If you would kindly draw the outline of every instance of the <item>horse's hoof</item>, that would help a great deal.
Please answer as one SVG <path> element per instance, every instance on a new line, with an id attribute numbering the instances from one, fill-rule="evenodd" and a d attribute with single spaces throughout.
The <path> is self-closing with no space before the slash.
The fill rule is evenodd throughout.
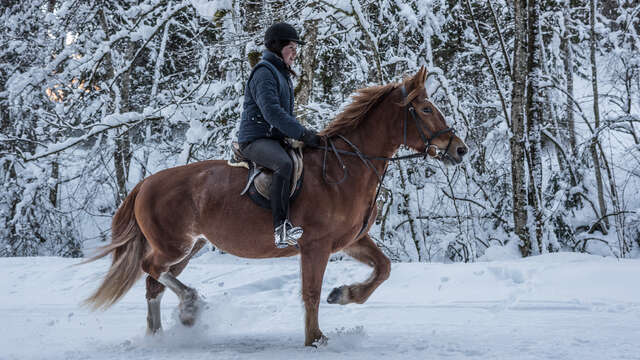
<path id="1" fill-rule="evenodd" d="M 192 289 L 185 294 L 179 306 L 179 316 L 181 323 L 185 326 L 190 327 L 194 325 L 201 309 L 200 302 L 201 301 L 196 291 Z"/>
<path id="2" fill-rule="evenodd" d="M 327 299 L 327 302 L 331 304 L 339 304 L 343 305 L 348 303 L 349 291 L 348 287 L 346 286 L 340 286 L 342 287 L 335 288 L 332 290 Z"/>
<path id="3" fill-rule="evenodd" d="M 180 316 L 180 320 L 183 325 L 187 327 L 191 327 L 195 324 L 196 318 L 192 316 L 181 314 Z"/>
<path id="4" fill-rule="evenodd" d="M 155 329 L 147 328 L 146 335 L 149 336 L 161 335 L 163 333 L 163 329 L 161 327 L 157 329 Z"/>
<path id="5" fill-rule="evenodd" d="M 320 333 L 320 335 L 314 336 L 315 340 L 310 341 L 310 340 L 305 341 L 305 346 L 307 346 L 317 348 L 319 347 L 328 345 L 328 339 L 324 334 Z"/>
<path id="6" fill-rule="evenodd" d="M 326 336 L 322 335 L 320 338 L 313 342 L 311 346 L 315 347 L 316 348 L 323 346 L 327 346 L 328 344 L 328 339 Z"/>

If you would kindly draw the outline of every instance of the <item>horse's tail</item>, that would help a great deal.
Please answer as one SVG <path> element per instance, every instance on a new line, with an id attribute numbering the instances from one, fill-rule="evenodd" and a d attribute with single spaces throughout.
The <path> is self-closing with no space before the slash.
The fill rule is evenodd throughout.
<path id="1" fill-rule="evenodd" d="M 130 289 L 143 273 L 141 267 L 148 245 L 135 219 L 134 206 L 136 197 L 143 182 L 141 181 L 128 195 L 115 214 L 112 221 L 112 243 L 99 249 L 99 253 L 83 263 L 88 263 L 103 257 L 113 252 L 112 264 L 100 287 L 83 303 L 94 309 L 106 309 L 118 301 Z"/>

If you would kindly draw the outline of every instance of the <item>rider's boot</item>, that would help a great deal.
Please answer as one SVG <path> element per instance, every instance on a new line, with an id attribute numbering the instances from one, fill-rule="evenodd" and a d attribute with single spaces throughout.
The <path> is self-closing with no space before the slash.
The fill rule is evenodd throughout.
<path id="1" fill-rule="evenodd" d="M 297 241 L 302 237 L 303 231 L 302 227 L 295 227 L 288 221 L 290 220 L 285 220 L 282 224 L 276 227 L 274 232 L 275 244 L 277 248 L 285 248 L 289 246 L 293 246 L 297 247 L 298 245 Z"/>

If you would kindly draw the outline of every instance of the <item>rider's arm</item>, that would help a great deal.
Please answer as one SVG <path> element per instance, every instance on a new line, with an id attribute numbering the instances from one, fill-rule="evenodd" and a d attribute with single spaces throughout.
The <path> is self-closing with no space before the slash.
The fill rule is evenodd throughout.
<path id="1" fill-rule="evenodd" d="M 282 132 L 288 137 L 296 139 L 301 139 L 305 128 L 297 121 L 295 117 L 287 112 L 280 104 L 280 100 L 278 94 L 278 84 L 270 70 L 265 67 L 257 68 L 250 83 L 250 89 L 255 100 L 264 118 L 268 123 Z"/>

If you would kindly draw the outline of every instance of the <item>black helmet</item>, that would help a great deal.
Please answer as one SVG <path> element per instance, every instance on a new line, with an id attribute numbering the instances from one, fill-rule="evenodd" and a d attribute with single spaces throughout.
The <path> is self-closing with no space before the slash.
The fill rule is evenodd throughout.
<path id="1" fill-rule="evenodd" d="M 300 39 L 296 30 L 290 25 L 286 23 L 275 23 L 266 30 L 264 39 L 264 43 L 267 48 L 271 48 L 278 41 L 293 41 L 301 45 L 306 43 Z"/>

